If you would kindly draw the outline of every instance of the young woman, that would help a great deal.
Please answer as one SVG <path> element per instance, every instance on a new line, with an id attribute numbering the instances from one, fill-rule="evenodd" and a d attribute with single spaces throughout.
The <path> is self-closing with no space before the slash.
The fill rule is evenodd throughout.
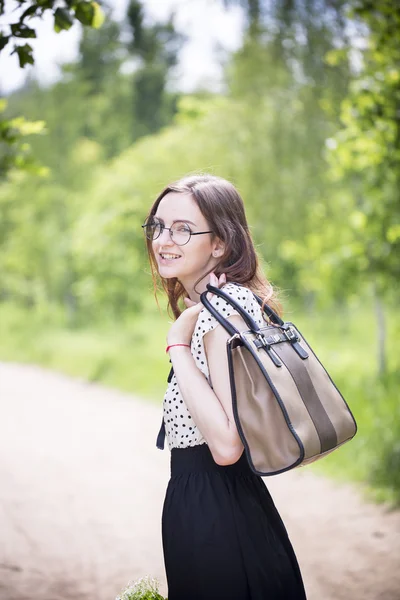
<path id="1" fill-rule="evenodd" d="M 250 470 L 233 417 L 225 344 L 229 335 L 202 305 L 199 298 L 209 282 L 230 294 L 262 325 L 263 313 L 252 292 L 262 296 L 279 313 L 280 307 L 272 288 L 261 272 L 247 223 L 242 199 L 232 184 L 216 176 L 202 175 L 185 178 L 165 188 L 154 203 L 144 225 L 150 262 L 155 286 L 160 279 L 175 318 L 167 336 L 167 349 L 174 371 L 164 398 L 163 415 L 166 436 L 171 455 L 171 478 L 168 485 L 162 517 L 163 549 L 170 600 L 302 600 L 306 597 L 298 564 L 284 525 L 263 480 Z M 247 327 L 239 315 L 224 299 L 209 295 L 211 303 L 241 330 Z M 177 303 L 182 299 L 187 308 L 181 311 Z"/>

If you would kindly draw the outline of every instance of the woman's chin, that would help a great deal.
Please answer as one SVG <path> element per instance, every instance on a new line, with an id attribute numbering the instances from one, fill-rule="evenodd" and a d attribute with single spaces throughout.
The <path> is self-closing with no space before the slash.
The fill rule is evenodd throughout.
<path id="1" fill-rule="evenodd" d="M 171 266 L 158 265 L 158 272 L 161 277 L 165 279 L 175 278 L 179 278 L 179 269 L 175 268 Z"/>

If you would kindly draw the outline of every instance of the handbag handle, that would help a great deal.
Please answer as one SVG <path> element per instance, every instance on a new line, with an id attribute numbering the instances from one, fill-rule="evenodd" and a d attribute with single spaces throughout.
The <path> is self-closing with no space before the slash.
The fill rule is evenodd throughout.
<path id="1" fill-rule="evenodd" d="M 207 284 L 208 291 L 224 299 L 229 304 L 234 307 L 236 311 L 240 314 L 251 331 L 255 333 L 259 332 L 260 328 L 252 317 L 228 294 L 221 289 L 211 285 L 212 284 Z M 240 332 L 232 324 L 232 323 L 223 317 L 220 312 L 215 309 L 207 298 L 207 292 L 203 292 L 200 297 L 200 300 L 207 309 L 232 336 Z M 284 321 L 267 305 L 264 306 L 264 311 L 277 325 L 284 326 Z M 253 293 L 254 296 L 260 305 L 262 305 L 262 299 Z"/>
<path id="2" fill-rule="evenodd" d="M 210 302 L 207 297 L 207 290 L 200 295 L 200 299 L 205 307 L 225 329 L 231 336 L 235 335 L 240 333 L 238 329 L 229 321 L 218 312 Z M 241 315 L 245 320 L 248 325 L 247 320 L 249 316 L 246 312 L 244 316 L 241 306 L 235 304 L 231 304 Z M 207 287 L 210 292 L 217 293 L 213 290 L 219 290 L 207 283 Z"/>
<path id="3" fill-rule="evenodd" d="M 267 315 L 276 325 L 283 326 L 285 325 L 285 323 L 278 315 L 269 305 L 265 304 L 264 307 L 264 311 Z M 263 303 L 263 299 L 253 292 L 253 294 L 260 306 L 261 307 Z"/>

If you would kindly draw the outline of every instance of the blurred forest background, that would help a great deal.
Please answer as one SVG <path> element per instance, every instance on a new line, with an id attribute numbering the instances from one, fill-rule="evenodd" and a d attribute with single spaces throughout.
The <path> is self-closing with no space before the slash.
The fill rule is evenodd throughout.
<path id="1" fill-rule="evenodd" d="M 217 92 L 204 86 L 190 93 L 180 92 L 173 74 L 188 36 L 176 28 L 174 18 L 159 23 L 147 18 L 145 2 L 130 0 L 124 21 L 115 21 L 103 2 L 104 22 L 99 28 L 83 27 L 78 62 L 63 65 L 61 80 L 45 88 L 31 77 L 21 89 L 0 100 L 0 217 L 0 359 L 28 361 L 128 390 L 161 404 L 170 365 L 163 349 L 170 318 L 165 311 L 165 298 L 159 294 L 160 308 L 156 307 L 141 225 L 154 198 L 166 183 L 191 172 L 208 171 L 232 180 L 242 194 L 253 236 L 268 278 L 280 289 L 286 318 L 297 324 L 321 359 L 355 414 L 360 429 L 352 442 L 311 468 L 340 477 L 367 483 L 375 498 L 400 502 L 400 319 L 398 314 L 400 262 L 400 5 L 387 0 L 218 0 L 226 11 L 240 4 L 246 24 L 240 49 L 225 59 L 223 88 Z M 35 60 L 27 47 L 19 52 L 21 65 Z M 24 44 L 31 34 L 25 29 L 16 35 Z M 58 12 L 59 27 L 64 29 L 63 15 Z"/>

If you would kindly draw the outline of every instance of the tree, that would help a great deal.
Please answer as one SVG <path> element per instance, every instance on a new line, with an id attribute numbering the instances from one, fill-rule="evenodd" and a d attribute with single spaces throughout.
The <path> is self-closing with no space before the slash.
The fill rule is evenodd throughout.
<path id="1" fill-rule="evenodd" d="M 389 0 L 357 0 L 354 4 L 352 16 L 368 27 L 369 35 L 362 56 L 362 65 L 358 75 L 351 84 L 349 95 L 343 103 L 341 115 L 343 127 L 334 138 L 331 157 L 333 175 L 352 187 L 354 201 L 351 225 L 358 250 L 349 258 L 357 263 L 355 271 L 358 280 L 372 282 L 374 292 L 380 335 L 378 342 L 379 352 L 379 371 L 382 375 L 386 370 L 384 313 L 383 308 L 383 298 L 392 288 L 397 289 L 400 273 L 400 175 L 400 5 Z"/>
<path id="2" fill-rule="evenodd" d="M 11 54 L 17 54 L 21 69 L 30 64 L 34 64 L 33 47 L 25 41 L 37 37 L 35 27 L 30 24 L 31 19 L 41 17 L 50 12 L 54 15 L 54 28 L 57 32 L 70 29 L 75 20 L 91 27 L 99 27 L 103 21 L 103 14 L 98 3 L 90 0 L 18 0 L 19 8 L 19 18 L 10 23 L 3 25 L 0 31 L 0 52 L 4 51 L 8 46 L 12 46 Z M 10 119 L 0 115 L 0 175 L 4 177 L 12 169 L 30 169 L 40 173 L 41 168 L 35 159 L 25 138 L 27 135 L 44 132 L 44 123 L 40 122 L 31 123 L 21 116 Z M 5 15 L 6 5 L 6 0 L 0 0 L 0 16 Z M 7 103 L 3 100 L 0 109 L 0 113 L 4 112 Z M 15 11 L 12 14 L 14 18 Z"/>
<path id="3" fill-rule="evenodd" d="M 359 50 L 360 65 L 350 84 L 348 93 L 342 103 L 340 112 L 341 126 L 335 134 L 328 137 L 326 154 L 329 165 L 330 184 L 327 202 L 314 206 L 310 216 L 312 230 L 303 243 L 286 248 L 301 266 L 303 282 L 306 286 L 338 298 L 346 299 L 372 288 L 375 301 L 379 337 L 378 342 L 378 373 L 383 376 L 387 370 L 385 342 L 386 332 L 383 301 L 396 293 L 400 274 L 400 198 L 400 5 L 384 0 L 372 3 L 368 0 L 354 0 L 348 18 L 352 20 L 352 27 L 358 31 L 358 42 L 364 41 Z M 326 56 L 331 65 L 341 62 L 343 51 L 335 51 Z"/>
<path id="4" fill-rule="evenodd" d="M 183 34 L 176 32 L 172 15 L 166 23 L 156 23 L 152 25 L 145 25 L 143 5 L 139 0 L 131 0 L 128 6 L 127 17 L 131 39 L 128 45 L 129 52 L 140 63 L 134 75 L 134 115 L 137 126 L 136 138 L 148 134 L 153 133 L 169 122 L 176 111 L 177 94 L 168 94 L 166 88 L 169 74 L 172 68 L 177 64 L 178 54 L 186 38 Z"/>
<path id="5" fill-rule="evenodd" d="M 36 29 L 30 24 L 26 24 L 33 18 L 41 18 L 50 11 L 54 18 L 54 28 L 56 32 L 70 29 L 76 20 L 87 26 L 99 27 L 104 19 L 98 3 L 90 0 L 17 0 L 20 9 L 19 14 L 19 19 L 8 24 L 0 32 L 0 51 L 4 50 L 8 44 L 14 44 L 11 54 L 17 53 L 21 69 L 28 64 L 34 64 L 33 49 L 28 43 L 21 43 L 27 39 L 37 38 Z M 6 6 L 6 0 L 0 0 L 0 16 L 4 15 Z"/>
<path id="6" fill-rule="evenodd" d="M 345 42 L 341 27 L 344 9 L 340 1 L 332 8 L 330 0 L 309 0 L 304 11 L 304 2 L 293 0 L 293 2 L 259 2 L 258 25 L 252 25 L 250 6 L 247 1 L 248 27 L 243 46 L 234 56 L 227 79 L 231 94 L 242 106 L 241 126 L 229 145 L 231 152 L 237 138 L 240 151 L 245 156 L 233 170 L 230 176 L 241 183 L 244 196 L 252 198 L 249 216 L 254 225 L 254 234 L 262 243 L 261 251 L 265 259 L 273 265 L 274 275 L 291 293 L 312 301 L 314 294 L 298 279 L 301 268 L 293 248 L 304 244 L 304 238 L 314 229 L 310 216 L 315 207 L 326 204 L 331 184 L 325 176 L 328 167 L 325 155 L 325 143 L 339 127 L 339 106 L 346 94 L 350 74 L 348 64 L 344 61 L 338 65 L 330 65 L 324 60 L 327 53 L 343 46 Z"/>
<path id="7" fill-rule="evenodd" d="M 45 132 L 45 123 L 41 121 L 32 122 L 20 116 L 11 119 L 7 119 L 2 116 L 7 107 L 7 103 L 6 99 L 0 99 L 0 179 L 3 179 L 11 169 L 29 170 L 37 173 L 44 172 L 33 156 L 30 146 L 26 141 L 26 137 L 31 135 Z"/>
<path id="8" fill-rule="evenodd" d="M 374 280 L 380 293 L 398 283 L 400 272 L 399 256 L 400 246 L 400 33 L 400 5 L 386 0 L 378 0 L 372 4 L 369 0 L 358 0 L 354 5 L 353 15 L 367 25 L 369 34 L 362 56 L 362 66 L 358 75 L 352 82 L 348 95 L 342 105 L 341 118 L 343 127 L 333 139 L 331 157 L 333 173 L 337 178 L 345 179 L 353 189 L 358 218 L 353 223 L 354 233 L 363 245 L 364 265 L 360 270 L 360 275 Z"/>

